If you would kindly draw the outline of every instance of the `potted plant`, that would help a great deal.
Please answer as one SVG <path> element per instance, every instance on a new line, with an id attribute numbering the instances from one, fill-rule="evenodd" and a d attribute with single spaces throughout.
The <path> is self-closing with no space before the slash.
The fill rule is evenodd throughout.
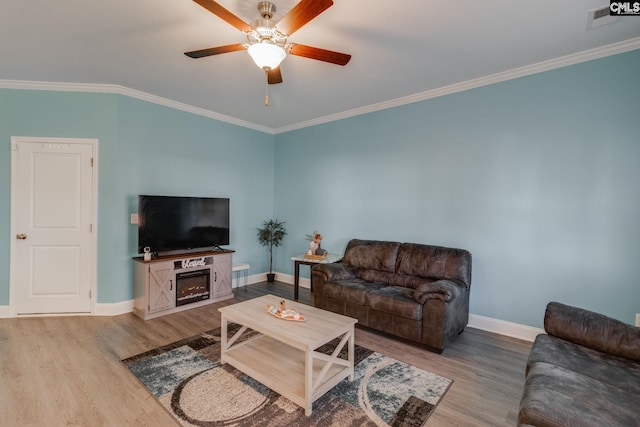
<path id="1" fill-rule="evenodd" d="M 284 223 L 277 220 L 270 219 L 264 221 L 262 228 L 258 228 L 258 232 L 257 234 L 260 245 L 267 247 L 269 252 L 269 272 L 267 275 L 268 282 L 274 282 L 275 276 L 272 270 L 273 254 L 273 248 L 279 246 L 287 233 L 284 227 Z"/>

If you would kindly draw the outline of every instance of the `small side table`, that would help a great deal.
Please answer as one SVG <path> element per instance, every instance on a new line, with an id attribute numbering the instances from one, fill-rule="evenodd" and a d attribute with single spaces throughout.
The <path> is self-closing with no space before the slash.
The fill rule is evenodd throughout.
<path id="1" fill-rule="evenodd" d="M 342 260 L 342 255 L 335 255 L 329 254 L 328 258 L 321 259 L 317 259 L 305 258 L 304 255 L 295 256 L 291 258 L 294 262 L 294 300 L 298 300 L 299 288 L 299 265 L 309 265 L 310 269 L 316 264 L 326 264 L 338 262 Z M 313 293 L 313 284 L 311 276 L 310 278 L 310 289 Z"/>
<path id="2" fill-rule="evenodd" d="M 248 273 L 250 266 L 250 264 L 246 263 L 233 263 L 232 267 L 232 271 L 235 275 L 236 283 L 237 287 L 239 287 L 239 281 L 241 272 L 243 274 L 242 275 L 244 279 L 244 284 L 245 290 L 246 292 L 246 287 L 248 284 Z"/>

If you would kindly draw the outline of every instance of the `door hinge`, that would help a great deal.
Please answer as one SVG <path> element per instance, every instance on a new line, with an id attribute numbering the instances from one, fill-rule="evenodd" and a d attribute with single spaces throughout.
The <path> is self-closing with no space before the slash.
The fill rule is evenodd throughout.
<path id="1" fill-rule="evenodd" d="M 91 300 L 92 296 L 92 292 L 90 289 L 89 293 L 89 297 Z"/>
<path id="2" fill-rule="evenodd" d="M 92 156 L 90 159 L 90 166 L 93 167 L 94 165 L 94 159 Z"/>
<path id="3" fill-rule="evenodd" d="M 91 234 L 93 230 L 93 224 L 90 224 L 89 228 L 89 230 Z"/>

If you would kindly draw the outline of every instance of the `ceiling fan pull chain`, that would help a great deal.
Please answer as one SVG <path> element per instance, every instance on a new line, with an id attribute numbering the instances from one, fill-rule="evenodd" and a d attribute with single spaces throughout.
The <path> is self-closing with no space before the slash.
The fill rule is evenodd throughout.
<path id="1" fill-rule="evenodd" d="M 268 83 L 268 71 L 265 67 L 265 107 L 268 107 L 269 103 L 268 88 L 269 84 Z"/>

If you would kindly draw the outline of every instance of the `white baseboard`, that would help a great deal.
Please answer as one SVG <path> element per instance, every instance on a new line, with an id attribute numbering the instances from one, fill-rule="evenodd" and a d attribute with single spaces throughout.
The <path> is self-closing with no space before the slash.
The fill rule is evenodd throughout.
<path id="1" fill-rule="evenodd" d="M 94 311 L 94 316 L 114 316 L 129 313 L 133 311 L 134 305 L 134 300 L 127 300 L 122 302 L 112 303 L 96 303 Z"/>
<path id="2" fill-rule="evenodd" d="M 542 329 L 492 318 L 469 313 L 469 325 L 467 326 L 490 332 L 531 342 L 533 342 L 536 336 L 546 332 Z"/>
<path id="3" fill-rule="evenodd" d="M 134 300 L 125 301 L 114 303 L 96 303 L 93 314 L 89 313 L 58 313 L 56 314 L 52 313 L 28 315 L 22 315 L 19 317 L 52 317 L 75 316 L 85 316 L 89 315 L 100 316 L 112 316 L 129 313 L 133 311 Z M 0 318 L 18 317 L 16 316 L 10 316 L 9 307 L 8 305 L 6 306 L 0 306 Z"/>

